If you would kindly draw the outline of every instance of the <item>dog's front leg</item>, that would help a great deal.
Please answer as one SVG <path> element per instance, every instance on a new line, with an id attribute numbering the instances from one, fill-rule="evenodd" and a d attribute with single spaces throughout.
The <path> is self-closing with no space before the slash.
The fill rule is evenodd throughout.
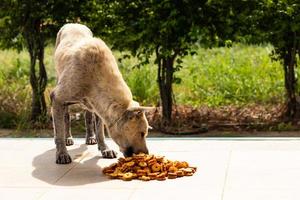
<path id="1" fill-rule="evenodd" d="M 66 137 L 65 142 L 66 140 L 66 146 L 70 146 L 74 144 L 74 143 L 71 132 L 71 121 L 70 116 L 68 111 L 68 107 L 66 107 L 66 111 L 64 115 L 64 119 L 65 133 Z"/>
<path id="2" fill-rule="evenodd" d="M 86 144 L 88 145 L 92 145 L 97 144 L 96 138 L 95 136 L 94 123 L 95 119 L 94 118 L 93 113 L 87 110 L 85 112 L 85 117 L 86 133 Z"/>
<path id="3" fill-rule="evenodd" d="M 56 147 L 57 152 L 56 153 L 56 163 L 59 164 L 67 164 L 72 162 L 71 158 L 67 151 L 66 146 L 65 127 L 64 121 L 64 117 L 67 112 L 67 106 L 62 103 L 58 102 L 54 100 L 52 103 L 52 112 L 53 120 L 54 132 L 54 136 Z"/>
<path id="4" fill-rule="evenodd" d="M 105 142 L 104 125 L 104 124 L 101 118 L 96 115 L 95 116 L 95 131 L 97 139 L 98 144 L 98 148 L 101 152 L 102 156 L 105 158 L 116 158 L 117 156 L 117 152 L 113 150 L 110 149 Z"/>

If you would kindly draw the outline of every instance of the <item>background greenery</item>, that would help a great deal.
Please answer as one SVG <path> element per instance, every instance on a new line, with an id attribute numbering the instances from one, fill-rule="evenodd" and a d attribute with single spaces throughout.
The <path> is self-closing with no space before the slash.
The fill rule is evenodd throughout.
<path id="1" fill-rule="evenodd" d="M 205 49 L 198 46 L 194 46 L 196 54 L 184 57 L 182 70 L 174 74 L 181 83 L 174 85 L 175 100 L 177 104 L 181 104 L 197 106 L 207 105 L 212 107 L 223 105 L 244 105 L 253 103 L 260 104 L 276 104 L 284 101 L 284 79 L 282 67 L 278 61 L 272 61 L 269 56 L 274 47 L 268 44 L 260 45 L 253 45 L 235 44 L 231 47 L 224 47 Z M 26 51 L 18 52 L 14 50 L 2 50 L 0 54 L 0 127 L 4 128 L 17 127 L 21 128 L 26 126 L 26 121 L 30 115 L 31 92 L 29 82 L 29 57 Z M 131 89 L 135 99 L 145 105 L 159 105 L 159 93 L 156 80 L 157 72 L 157 67 L 153 62 L 154 58 L 150 59 L 150 63 L 139 68 L 138 63 L 138 59 L 133 57 L 128 58 L 124 58 L 125 54 L 115 51 L 114 53 L 119 63 L 119 67 L 126 81 Z M 49 104 L 49 94 L 52 88 L 55 84 L 55 73 L 53 59 L 53 46 L 47 46 L 45 54 L 45 63 L 49 79 L 49 83 L 45 93 L 47 104 Z"/>
<path id="2" fill-rule="evenodd" d="M 182 104 L 218 106 L 223 105 L 242 105 L 251 103 L 260 104 L 278 103 L 284 101 L 276 106 L 281 106 L 277 120 L 297 124 L 300 118 L 300 99 L 297 63 L 299 63 L 300 47 L 300 5 L 299 0 L 209 0 L 205 1 L 191 0 L 162 0 L 156 1 L 126 0 L 106 0 L 102 1 L 90 0 L 86 1 L 72 0 L 57 1 L 49 0 L 2 0 L 0 4 L 0 48 L 7 49 L 25 50 L 30 54 L 29 69 L 29 75 L 31 91 L 31 114 L 27 122 L 34 126 L 48 124 L 50 120 L 47 104 L 49 90 L 54 81 L 52 72 L 49 80 L 44 63 L 44 52 L 46 47 L 52 44 L 60 27 L 67 23 L 80 23 L 86 25 L 91 29 L 95 36 L 99 36 L 109 43 L 112 48 L 126 54 L 117 56 L 122 61 L 121 66 L 125 76 L 133 90 L 135 98 L 147 104 L 157 104 L 159 99 L 161 113 L 156 113 L 159 118 L 156 122 L 160 130 L 165 131 L 172 126 L 173 103 Z M 16 70 L 3 73 L 4 79 L 12 85 L 12 89 L 4 89 L 9 98 L 4 96 L 3 104 L 11 104 L 11 112 L 7 113 L 6 123 L 13 124 L 9 119 L 18 118 L 17 122 L 27 118 L 25 107 L 29 104 L 14 104 L 19 95 L 11 92 L 20 90 L 24 93 L 22 100 L 28 93 L 26 82 L 20 85 L 13 83 L 10 73 L 18 75 L 27 73 L 22 68 L 21 62 L 27 62 L 16 57 Z M 127 60 L 121 59 L 127 55 L 137 56 L 138 61 L 134 58 Z M 156 78 L 159 91 L 159 98 L 154 82 Z M 265 54 L 261 54 L 257 48 L 265 49 Z M 266 55 L 279 62 L 271 62 Z M 280 62 L 283 75 L 278 72 Z M 262 46 L 245 46 L 240 44 L 260 45 Z M 0 110 L 5 113 L 6 106 Z M 181 114 L 187 113 L 184 109 Z M 25 77 L 19 75 L 20 79 Z M 144 70 L 140 71 L 139 66 Z M 196 46 L 200 44 L 202 48 Z M 46 87 L 49 82 L 50 86 Z"/>

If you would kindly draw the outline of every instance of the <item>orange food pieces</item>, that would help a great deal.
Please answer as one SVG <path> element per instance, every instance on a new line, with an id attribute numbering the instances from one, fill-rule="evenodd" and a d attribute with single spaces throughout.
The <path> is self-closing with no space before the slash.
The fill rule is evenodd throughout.
<path id="1" fill-rule="evenodd" d="M 179 161 L 171 161 L 166 159 L 162 156 L 157 156 L 142 153 L 131 156 L 133 157 L 119 158 L 117 163 L 114 163 L 107 167 L 103 168 L 103 173 L 108 176 L 115 179 L 120 179 L 126 181 L 130 181 L 136 179 L 144 181 L 157 180 L 162 181 L 167 179 L 174 179 L 185 176 L 192 176 L 196 171 L 197 167 L 190 167 L 186 161 L 181 162 Z"/>
<path id="2" fill-rule="evenodd" d="M 133 174 L 134 173 L 128 172 L 124 174 L 123 174 L 121 178 L 123 179 L 121 180 L 127 181 L 131 181 L 133 178 Z"/>

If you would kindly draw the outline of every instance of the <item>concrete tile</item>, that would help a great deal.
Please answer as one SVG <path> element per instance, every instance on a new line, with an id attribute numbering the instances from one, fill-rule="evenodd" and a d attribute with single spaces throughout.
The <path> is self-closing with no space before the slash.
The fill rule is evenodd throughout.
<path id="1" fill-rule="evenodd" d="M 195 165 L 200 168 L 205 167 L 223 168 L 227 167 L 223 165 L 227 163 L 230 153 L 230 151 L 221 151 L 203 150 L 199 152 L 163 152 L 157 155 L 162 155 L 166 158 L 172 160 L 187 161 L 190 165 L 195 166 Z"/>
<path id="2" fill-rule="evenodd" d="M 218 191 L 212 189 L 210 190 L 204 190 L 200 188 L 194 188 L 190 189 L 188 185 L 178 185 L 178 187 L 171 190 L 163 187 L 157 187 L 155 190 L 154 188 L 150 190 L 144 189 L 139 189 L 135 191 L 132 195 L 130 199 L 133 200 L 139 200 L 144 199 L 142 200 L 165 199 L 180 200 L 191 199 L 195 199 L 216 200 L 221 200 L 221 193 Z"/>
<path id="3" fill-rule="evenodd" d="M 147 189 L 150 191 L 156 190 L 156 188 L 163 188 L 167 191 L 171 191 L 176 190 L 179 188 L 188 189 L 192 189 L 213 190 L 218 193 L 221 193 L 224 186 L 224 180 L 225 174 L 221 172 L 211 173 L 207 174 L 199 172 L 196 172 L 193 176 L 187 177 L 183 177 L 175 179 L 168 179 L 164 181 L 157 181 L 155 180 L 146 182 L 140 181 L 138 182 L 140 183 L 136 185 L 136 188 L 141 189 Z"/>
<path id="4" fill-rule="evenodd" d="M 42 170 L 32 171 L 32 168 L 26 168 L 28 167 L 23 168 L 17 167 L 19 168 L 0 168 L 0 187 L 48 187 L 52 185 L 58 180 L 66 173 L 67 169 L 65 168 L 60 168 L 62 169 L 56 168 L 46 168 L 46 167 Z"/>
<path id="5" fill-rule="evenodd" d="M 246 167 L 247 168 L 253 169 L 257 168 L 262 169 L 276 169 L 280 170 L 287 169 L 292 169 L 294 168 L 299 169 L 300 167 L 300 151 L 296 150 L 273 150 L 275 151 L 269 150 L 233 150 L 230 167 L 233 168 L 239 168 L 241 169 Z"/>
<path id="6" fill-rule="evenodd" d="M 227 190 L 250 189 L 271 189 L 275 190 L 280 189 L 298 189 L 300 184 L 300 152 L 296 151 L 233 151 L 230 162 L 227 177 L 225 189 Z"/>
<path id="7" fill-rule="evenodd" d="M 48 140 L 42 141 L 40 141 L 32 139 L 28 139 L 10 138 L 0 138 L 0 151 L 5 150 L 5 151 L 10 150 L 29 150 L 36 147 L 35 143 L 36 144 L 46 143 L 48 147 L 48 149 L 50 144 Z M 43 148 L 41 147 L 40 147 L 38 148 Z"/>
<path id="8" fill-rule="evenodd" d="M 187 161 L 191 164 L 189 165 L 198 167 L 197 173 L 192 177 L 185 177 L 181 179 L 172 180 L 166 181 L 169 183 L 163 183 L 168 187 L 174 188 L 179 184 L 183 184 L 196 183 L 194 184 L 190 184 L 192 188 L 195 185 L 200 186 L 206 188 L 210 187 L 217 188 L 221 190 L 224 184 L 224 180 L 225 176 L 227 163 L 229 159 L 229 151 L 203 151 L 198 153 L 174 152 L 167 152 L 162 154 L 168 159 L 175 160 Z M 80 164 L 76 165 L 67 175 L 58 182 L 58 184 L 73 185 L 71 184 L 80 185 L 86 185 L 85 183 L 93 183 L 93 185 L 89 184 L 89 186 L 101 185 L 104 180 L 105 182 L 105 177 L 103 177 L 102 171 L 103 167 L 107 166 L 112 163 L 117 161 L 117 159 L 105 159 L 101 158 L 97 155 L 89 154 L 80 161 Z M 119 187 L 136 187 L 141 188 L 145 186 L 148 187 L 156 187 L 158 183 L 155 181 L 151 181 L 151 183 L 147 182 L 147 183 L 140 182 L 139 184 L 130 184 L 122 185 Z M 105 183 L 109 187 L 113 187 L 109 184 Z M 117 184 L 114 180 L 111 183 Z"/>
<path id="9" fill-rule="evenodd" d="M 1 188 L 0 186 L 0 199 L 3 200 L 20 200 L 18 199 L 27 200 L 36 200 L 40 197 L 45 193 L 46 189 L 36 188 Z"/>
<path id="10" fill-rule="evenodd" d="M 291 150 L 295 150 L 299 151 L 300 149 L 300 140 L 296 140 L 292 138 L 288 140 L 288 138 L 280 140 L 281 139 L 265 138 L 267 139 L 247 140 L 248 139 L 242 140 L 232 141 L 232 149 L 235 150 L 241 150 L 241 151 L 245 150 L 245 151 L 250 150 L 259 151 L 257 150 L 278 151 Z"/>
<path id="11" fill-rule="evenodd" d="M 300 140 L 283 140 L 279 139 L 263 140 L 244 139 L 234 140 L 210 139 L 206 140 L 200 139 L 163 139 L 149 138 L 148 145 L 151 153 L 163 155 L 172 160 L 184 160 L 197 167 L 197 172 L 191 177 L 185 177 L 173 180 L 144 182 L 136 180 L 128 182 L 109 179 L 102 174 L 102 168 L 118 160 L 101 158 L 96 145 L 88 146 L 84 144 L 84 139 L 75 139 L 75 145 L 68 148 L 74 162 L 68 165 L 55 165 L 55 151 L 53 139 L 0 139 L 0 199 L 45 199 L 59 199 L 63 198 L 82 199 L 97 198 L 96 193 L 102 196 L 98 198 L 113 199 L 151 199 L 155 198 L 178 199 L 194 198 L 199 199 L 221 199 L 223 193 L 223 199 L 229 200 L 240 199 L 299 199 L 300 171 Z M 115 150 L 119 149 L 112 140 L 107 140 L 108 145 Z"/>
<path id="12" fill-rule="evenodd" d="M 54 184 L 58 186 L 68 187 L 72 186 L 74 189 L 77 185 L 78 188 L 98 188 L 117 189 L 131 189 L 136 188 L 139 183 L 139 181 L 131 181 L 127 182 L 120 180 L 115 180 L 103 175 L 102 173 L 102 169 L 100 168 L 93 167 L 91 168 L 74 168 L 58 181 L 58 182 Z"/>
<path id="13" fill-rule="evenodd" d="M 168 159 L 179 160 L 183 160 L 188 161 L 191 165 L 197 167 L 197 172 L 193 176 L 189 177 L 184 177 L 173 180 L 159 181 L 142 182 L 136 186 L 139 189 L 147 189 L 150 191 L 157 190 L 157 188 L 163 188 L 167 191 L 171 191 L 176 190 L 180 188 L 196 190 L 200 189 L 202 190 L 209 191 L 213 190 L 216 194 L 221 194 L 224 186 L 226 172 L 226 168 L 229 158 L 230 153 L 225 151 L 213 151 L 210 155 L 209 151 L 201 151 L 203 152 L 187 154 L 183 152 L 167 152 L 164 154 Z"/>
<path id="14" fill-rule="evenodd" d="M 101 153 L 97 151 L 90 151 L 86 152 L 85 156 L 78 162 L 78 165 L 76 165 L 76 168 L 90 168 L 95 167 L 97 168 L 102 167 L 102 168 L 111 164 L 112 163 L 117 162 L 117 158 L 112 159 L 106 158 L 102 158 L 102 157 Z M 121 155 L 120 151 L 119 153 L 118 151 L 118 157 L 122 156 Z"/>
<path id="15" fill-rule="evenodd" d="M 274 200 L 299 200 L 300 198 L 300 190 L 288 189 L 265 189 L 267 188 L 261 189 L 241 188 L 237 189 L 235 189 L 225 190 L 223 198 L 223 200 Z"/>
<path id="16" fill-rule="evenodd" d="M 25 142 L 26 145 L 30 145 L 28 149 L 22 149 L 11 147 L 7 147 L 7 149 L 0 149 L 1 160 L 0 167 L 22 167 L 35 166 L 33 167 L 39 166 L 56 167 L 57 165 L 55 162 L 55 156 L 56 150 L 54 144 L 50 145 L 48 149 L 44 149 L 44 143 L 42 139 L 42 143 L 26 144 L 28 141 L 18 140 L 13 143 L 20 145 L 14 145 L 18 147 Z M 83 158 L 85 152 L 87 152 L 87 147 L 84 145 L 75 145 L 71 147 L 68 147 L 68 151 L 74 161 L 77 161 Z M 12 142 L 9 140 L 10 144 Z M 48 144 L 50 143 L 48 140 Z"/>
<path id="17" fill-rule="evenodd" d="M 82 189 L 78 188 L 74 189 L 69 189 L 63 188 L 65 189 L 57 188 L 53 189 L 52 189 L 45 194 L 39 199 L 42 200 L 47 200 L 62 199 L 83 200 L 89 200 L 89 199 L 93 200 L 97 199 L 114 200 L 120 200 L 129 199 L 131 195 L 134 191 L 126 189 L 113 189 L 93 188 L 86 188 Z"/>
<path id="18" fill-rule="evenodd" d="M 245 169 L 235 170 L 231 169 L 229 170 L 225 188 L 233 189 L 238 188 L 243 188 L 262 189 L 264 188 L 277 190 L 275 189 L 299 189 L 300 181 L 300 169 L 293 169 L 285 170 L 281 171 L 276 169 L 272 169 L 266 170 L 255 168 L 257 169 Z"/>
<path id="19" fill-rule="evenodd" d="M 182 139 L 183 140 L 177 139 L 160 139 L 150 138 L 146 140 L 150 142 L 148 142 L 148 147 L 150 151 L 150 153 L 154 153 L 155 154 L 158 152 L 198 152 L 204 150 L 227 150 L 231 149 L 231 141 L 222 141 L 214 140 L 210 141 L 193 139 L 186 140 Z"/>

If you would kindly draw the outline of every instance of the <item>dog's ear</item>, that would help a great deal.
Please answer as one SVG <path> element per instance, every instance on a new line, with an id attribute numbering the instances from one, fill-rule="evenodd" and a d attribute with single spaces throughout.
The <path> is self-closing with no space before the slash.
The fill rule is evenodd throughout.
<path id="1" fill-rule="evenodd" d="M 155 107 L 150 107 L 140 106 L 138 102 L 134 101 L 132 101 L 128 109 L 127 108 L 127 112 L 126 114 L 129 119 L 138 118 L 142 117 L 144 113 L 155 109 Z"/>
<path id="2" fill-rule="evenodd" d="M 138 102 L 134 100 L 130 103 L 130 106 L 128 107 L 139 107 L 140 106 L 139 102 Z"/>
<path id="3" fill-rule="evenodd" d="M 127 119 L 131 120 L 141 118 L 143 116 L 144 112 L 140 110 L 127 110 L 125 114 Z"/>
<path id="4" fill-rule="evenodd" d="M 143 112 L 147 112 L 155 110 L 155 107 L 149 107 L 143 106 L 140 106 L 136 107 L 131 107 L 126 110 L 136 112 L 140 111 Z"/>

